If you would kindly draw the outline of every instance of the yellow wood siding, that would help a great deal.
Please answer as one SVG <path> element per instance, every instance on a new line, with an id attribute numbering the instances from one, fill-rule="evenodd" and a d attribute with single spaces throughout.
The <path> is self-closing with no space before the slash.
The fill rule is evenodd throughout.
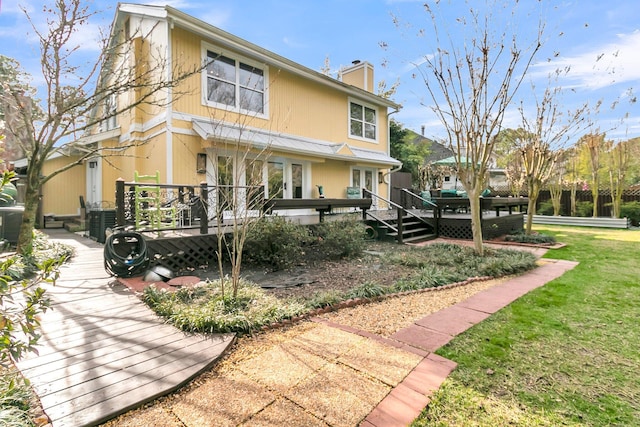
<path id="1" fill-rule="evenodd" d="M 51 213 L 59 215 L 78 215 L 80 207 L 79 200 L 79 195 L 84 195 L 86 187 L 86 178 L 84 166 L 80 165 L 72 168 L 56 176 L 43 185 L 42 192 L 42 211 L 43 215 Z M 46 161 L 43 167 L 43 174 L 47 175 L 56 170 L 79 158 L 73 156 L 71 157 L 60 157 Z"/>
<path id="2" fill-rule="evenodd" d="M 234 112 L 207 107 L 203 103 L 202 74 L 193 75 L 180 84 L 175 90 L 176 96 L 173 103 L 173 110 L 199 117 L 204 117 L 248 127 L 255 127 L 276 133 L 281 132 L 336 143 L 347 142 L 351 145 L 372 150 L 387 152 L 387 108 L 378 107 L 377 126 L 378 138 L 376 143 L 349 138 L 349 96 L 343 92 L 279 69 L 265 66 L 268 70 L 268 119 L 255 116 L 240 115 Z M 179 28 L 172 30 L 172 42 L 174 62 L 185 63 L 199 63 L 202 59 L 202 38 Z M 233 57 L 239 55 L 226 49 L 220 49 L 224 54 Z M 361 100 L 352 97 L 356 102 Z"/>

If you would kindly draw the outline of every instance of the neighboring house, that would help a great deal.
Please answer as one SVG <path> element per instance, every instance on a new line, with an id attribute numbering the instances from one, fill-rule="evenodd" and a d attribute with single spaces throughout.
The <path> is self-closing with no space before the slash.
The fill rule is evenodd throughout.
<path id="1" fill-rule="evenodd" d="M 388 116 L 398 105 L 373 93 L 374 84 L 373 67 L 370 63 L 357 61 L 340 71 L 340 81 L 312 70 L 168 6 L 149 6 L 119 3 L 112 30 L 113 37 L 124 34 L 132 36 L 127 58 L 131 66 L 143 66 L 150 60 L 149 52 L 159 53 L 168 64 L 208 64 L 201 73 L 188 78 L 172 91 L 165 93 L 166 106 L 138 108 L 103 122 L 101 126 L 82 138 L 84 144 L 99 144 L 111 148 L 115 156 L 87 160 L 83 170 L 76 168 L 48 182 L 43 191 L 43 212 L 62 215 L 78 213 L 78 196 L 82 194 L 89 206 L 109 206 L 114 202 L 115 182 L 119 177 L 132 182 L 136 170 L 141 174 L 154 174 L 159 170 L 161 183 L 196 185 L 204 181 L 211 185 L 235 184 L 247 185 L 252 177 L 265 186 L 265 197 L 294 198 L 319 198 L 318 187 L 322 185 L 326 198 L 346 198 L 347 187 L 366 188 L 386 198 L 389 194 L 388 174 L 401 163 L 389 156 Z M 132 92 L 106 101 L 104 111 L 116 108 L 120 102 L 134 102 L 137 92 Z M 117 153 L 118 148 L 135 141 L 146 141 L 141 145 Z M 64 156 L 50 162 L 64 161 Z"/>
<path id="2" fill-rule="evenodd" d="M 430 163 L 435 165 L 439 165 L 445 168 L 449 173 L 443 177 L 442 189 L 455 189 L 462 190 L 463 186 L 458 180 L 456 175 L 454 151 L 445 145 L 415 133 L 411 138 L 411 142 L 416 144 L 421 143 L 429 144 L 430 153 L 425 159 L 424 164 Z M 509 186 L 504 169 L 494 167 L 496 161 L 491 161 L 489 165 L 489 187 L 503 189 Z"/>

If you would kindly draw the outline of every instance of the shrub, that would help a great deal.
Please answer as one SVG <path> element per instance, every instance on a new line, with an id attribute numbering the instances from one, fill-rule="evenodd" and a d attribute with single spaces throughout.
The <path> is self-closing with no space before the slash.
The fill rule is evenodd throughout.
<path id="1" fill-rule="evenodd" d="M 334 221 L 326 221 L 316 225 L 311 228 L 312 234 L 316 238 L 323 256 L 330 259 L 359 256 L 363 253 L 365 247 L 366 232 L 365 225 L 360 221 L 352 217 L 345 217 L 347 218 Z"/>
<path id="2" fill-rule="evenodd" d="M 636 201 L 631 202 L 626 202 L 621 205 L 621 217 L 626 217 L 630 219 L 633 226 L 640 226 L 640 202 Z"/>
<path id="3" fill-rule="evenodd" d="M 540 215 L 552 216 L 554 212 L 554 210 L 553 205 L 551 200 L 545 200 L 547 201 L 540 202 L 536 210 L 536 213 Z"/>
<path id="4" fill-rule="evenodd" d="M 263 218 L 257 221 L 250 226 L 244 246 L 244 256 L 247 261 L 257 264 L 270 266 L 275 270 L 284 269 L 293 265 L 301 259 L 304 253 L 304 246 L 310 242 L 310 236 L 306 227 L 291 222 L 282 217 L 277 216 L 270 218 Z"/>
<path id="5" fill-rule="evenodd" d="M 589 201 L 578 201 L 580 202 L 576 202 L 576 215 L 579 217 L 589 217 L 593 216 L 593 202 Z"/>

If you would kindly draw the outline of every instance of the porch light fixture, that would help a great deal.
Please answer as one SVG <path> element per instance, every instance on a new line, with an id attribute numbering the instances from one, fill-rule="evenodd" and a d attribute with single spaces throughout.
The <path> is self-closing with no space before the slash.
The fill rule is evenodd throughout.
<path id="1" fill-rule="evenodd" d="M 378 183 L 380 184 L 384 183 L 384 176 L 383 172 L 379 171 L 378 174 Z"/>
<path id="2" fill-rule="evenodd" d="M 89 161 L 89 168 L 92 169 L 96 168 L 97 166 L 97 161 L 93 160 L 94 161 Z"/>
<path id="3" fill-rule="evenodd" d="M 196 171 L 198 174 L 202 174 L 206 173 L 206 153 L 197 153 Z"/>

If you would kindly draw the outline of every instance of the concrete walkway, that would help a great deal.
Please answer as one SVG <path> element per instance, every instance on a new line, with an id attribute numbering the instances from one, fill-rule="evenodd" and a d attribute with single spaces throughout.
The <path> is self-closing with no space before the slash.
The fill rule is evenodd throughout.
<path id="1" fill-rule="evenodd" d="M 212 365 L 234 340 L 234 335 L 188 335 L 164 323 L 133 294 L 110 278 L 105 272 L 103 265 L 102 245 L 63 230 L 46 230 L 53 240 L 73 246 L 77 255 L 61 269 L 60 277 L 55 286 L 44 284 L 53 308 L 41 316 L 42 336 L 38 347 L 39 355 L 31 354 L 18 363 L 18 368 L 31 382 L 54 427 L 95 425 L 162 395 L 175 390 Z"/>

